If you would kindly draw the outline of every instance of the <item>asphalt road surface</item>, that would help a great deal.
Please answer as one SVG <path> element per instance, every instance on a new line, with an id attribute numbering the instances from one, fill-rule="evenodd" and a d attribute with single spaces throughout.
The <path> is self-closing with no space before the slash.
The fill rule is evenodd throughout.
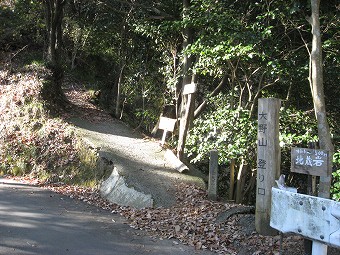
<path id="1" fill-rule="evenodd" d="M 152 254 L 174 254 L 178 255 L 201 254 L 214 254 L 207 251 L 196 251 L 191 247 L 179 244 L 174 240 L 162 240 L 145 235 L 142 231 L 135 230 L 129 227 L 124 218 L 118 215 L 98 209 L 83 202 L 66 197 L 38 187 L 30 186 L 0 178 L 0 254 L 13 255 L 19 255 L 42 254 L 46 255 L 63 254 L 87 255 L 88 254 L 109 255 Z"/>

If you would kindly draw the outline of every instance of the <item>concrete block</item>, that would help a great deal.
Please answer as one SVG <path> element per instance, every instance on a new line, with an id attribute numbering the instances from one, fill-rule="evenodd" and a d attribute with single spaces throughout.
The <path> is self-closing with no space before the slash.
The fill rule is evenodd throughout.
<path id="1" fill-rule="evenodd" d="M 139 209 L 153 206 L 153 200 L 150 194 L 145 194 L 136 190 L 132 187 L 127 186 L 123 176 L 120 176 L 116 168 L 114 168 L 110 176 L 107 180 L 103 181 L 100 187 L 100 191 L 101 195 L 109 201 L 116 204 L 124 206 L 130 206 Z"/>

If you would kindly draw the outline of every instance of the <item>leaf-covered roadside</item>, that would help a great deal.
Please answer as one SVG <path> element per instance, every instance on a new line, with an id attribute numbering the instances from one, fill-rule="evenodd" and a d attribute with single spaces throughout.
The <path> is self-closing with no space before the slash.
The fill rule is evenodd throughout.
<path id="1" fill-rule="evenodd" d="M 85 167 L 81 155 L 81 143 L 74 133 L 73 128 L 60 118 L 51 118 L 41 99 L 40 93 L 45 76 L 49 71 L 43 67 L 35 65 L 30 65 L 13 72 L 5 69 L 0 71 L 0 138 L 0 172 L 4 174 L 19 175 L 30 174 L 46 180 L 57 180 L 61 179 L 72 182 L 81 168 Z"/>
<path id="2" fill-rule="evenodd" d="M 230 217 L 225 221 L 221 222 L 217 220 L 220 214 L 233 208 L 240 208 L 243 206 L 234 204 L 209 201 L 205 191 L 194 186 L 184 185 L 178 185 L 176 197 L 177 201 L 176 205 L 170 208 L 147 208 L 138 210 L 133 208 L 110 203 L 101 197 L 97 189 L 68 185 L 62 183 L 45 185 L 40 183 L 45 188 L 74 199 L 77 199 L 115 214 L 117 213 L 126 218 L 126 224 L 135 229 L 139 229 L 147 232 L 152 237 L 162 239 L 171 239 L 175 245 L 179 243 L 190 245 L 196 250 L 207 249 L 216 252 L 217 254 L 234 255 L 238 254 L 242 255 L 278 255 L 280 250 L 280 236 L 267 237 L 257 234 L 254 229 L 253 214 L 236 214 Z M 303 252 L 302 238 L 294 235 L 283 236 L 282 248 L 283 254 L 295 255 Z M 39 184 L 36 179 L 15 177 L 16 180 L 20 180 L 27 183 Z"/>

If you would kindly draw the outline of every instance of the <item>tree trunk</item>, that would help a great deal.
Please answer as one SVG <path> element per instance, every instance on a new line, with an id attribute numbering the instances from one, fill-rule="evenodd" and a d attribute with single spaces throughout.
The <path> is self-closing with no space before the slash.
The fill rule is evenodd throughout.
<path id="1" fill-rule="evenodd" d="M 116 97 L 115 112 L 115 117 L 118 119 L 122 118 L 121 117 L 121 111 L 122 113 L 121 106 L 121 91 L 123 76 L 124 69 L 125 67 L 125 63 L 121 68 L 119 74 L 119 76 L 117 84 L 117 93 Z"/>
<path id="2" fill-rule="evenodd" d="M 237 204 L 242 203 L 243 199 L 243 192 L 245 181 L 245 179 L 248 167 L 246 164 L 244 159 L 242 159 L 241 164 L 240 164 L 238 173 L 237 178 L 236 188 L 235 201 Z"/>
<path id="3" fill-rule="evenodd" d="M 184 95 L 182 94 L 182 98 L 180 114 L 179 135 L 177 149 L 177 157 L 181 160 L 183 160 L 184 154 L 184 149 L 186 141 L 187 134 L 191 123 L 193 119 L 194 111 L 194 94 L 190 94 Z M 191 83 L 192 78 L 189 72 L 192 65 L 192 57 L 190 57 L 186 54 L 184 54 L 183 65 L 183 71 L 182 90 L 183 93 L 184 86 Z M 189 27 L 185 27 L 183 31 L 183 49 L 185 50 L 192 41 L 192 29 Z M 187 15 L 188 10 L 190 6 L 190 0 L 183 0 L 183 16 Z"/>
<path id="4" fill-rule="evenodd" d="M 120 35 L 120 43 L 118 57 L 119 55 L 119 76 L 117 82 L 117 84 L 115 84 L 117 93 L 114 98 L 114 113 L 116 118 L 119 119 L 121 118 L 123 112 L 122 111 L 121 93 L 122 89 L 124 75 L 124 71 L 126 67 L 128 54 L 128 48 L 127 44 L 128 36 L 128 23 L 131 16 L 131 14 L 134 10 L 133 6 L 132 5 L 129 11 L 130 12 L 127 12 L 122 25 Z"/>
<path id="5" fill-rule="evenodd" d="M 320 177 L 318 196 L 324 198 L 329 198 L 330 196 L 331 179 L 332 157 L 334 149 L 331 140 L 330 131 L 327 119 L 325 105 L 323 82 L 322 53 L 322 49 L 320 25 L 319 12 L 320 0 L 311 0 L 311 14 L 310 23 L 312 27 L 312 33 L 313 37 L 312 42 L 312 49 L 310 55 L 310 75 L 309 79 L 313 100 L 314 108 L 317 121 L 320 150 L 321 149 L 329 151 L 329 164 L 328 175 L 324 177 Z M 312 253 L 320 248 L 326 255 L 327 251 L 327 245 L 317 242 L 313 242 L 312 249 Z M 310 244 L 305 242 L 305 248 L 307 253 L 310 252 Z"/>
<path id="6" fill-rule="evenodd" d="M 235 159 L 232 159 L 230 163 L 230 177 L 229 194 L 229 200 L 233 200 L 234 194 L 234 190 L 235 174 Z"/>
<path id="7" fill-rule="evenodd" d="M 62 30 L 63 10 L 67 0 L 44 0 L 45 6 L 46 15 L 47 45 L 47 52 L 46 56 L 47 62 L 48 67 L 52 70 L 52 76 L 47 78 L 48 82 L 45 83 L 42 90 L 42 94 L 43 98 L 53 105 L 57 105 L 64 102 L 65 98 L 62 89 L 62 84 L 64 72 L 62 65 L 62 36 L 63 32 Z"/>
<path id="8" fill-rule="evenodd" d="M 320 177 L 319 192 L 318 197 L 329 198 L 330 196 L 331 176 L 332 156 L 334 149 L 331 139 L 330 130 L 327 120 L 325 104 L 323 81 L 322 54 L 322 48 L 320 26 L 319 14 L 320 0 L 311 0 L 311 5 L 312 13 L 311 20 L 313 40 L 312 41 L 312 49 L 310 57 L 311 71 L 311 75 L 310 79 L 315 113 L 317 121 L 320 150 L 321 149 L 330 151 L 329 160 L 330 171 L 326 177 Z"/>

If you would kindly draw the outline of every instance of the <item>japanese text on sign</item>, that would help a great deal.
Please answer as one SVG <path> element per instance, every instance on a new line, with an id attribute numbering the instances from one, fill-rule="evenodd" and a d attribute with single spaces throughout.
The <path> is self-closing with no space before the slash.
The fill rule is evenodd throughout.
<path id="1" fill-rule="evenodd" d="M 291 166 L 292 172 L 296 172 L 301 173 L 315 175 L 319 176 L 323 176 L 327 175 L 328 165 L 328 152 L 323 150 L 319 150 L 303 148 L 292 148 L 291 155 Z"/>
<path id="2" fill-rule="evenodd" d="M 263 185 L 265 177 L 265 173 L 267 161 L 265 155 L 266 155 L 264 151 L 266 146 L 267 146 L 267 117 L 268 113 L 264 112 L 260 112 L 258 115 L 258 160 L 257 165 L 258 179 L 259 181 L 257 190 L 257 194 L 263 196 L 267 193 L 266 192 L 265 187 L 260 187 Z"/>

